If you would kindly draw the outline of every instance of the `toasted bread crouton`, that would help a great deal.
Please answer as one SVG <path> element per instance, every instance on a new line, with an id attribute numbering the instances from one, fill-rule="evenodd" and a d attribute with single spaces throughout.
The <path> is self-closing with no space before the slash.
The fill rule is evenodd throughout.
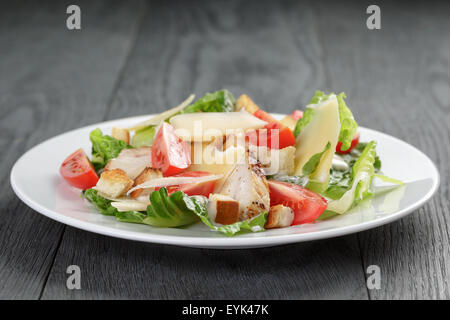
<path id="1" fill-rule="evenodd" d="M 239 202 L 228 196 L 220 194 L 211 194 L 209 199 L 208 206 L 208 213 L 212 216 L 214 221 L 217 223 L 225 225 L 231 224 L 237 222 L 239 218 Z"/>
<path id="2" fill-rule="evenodd" d="M 286 115 L 281 121 L 280 119 L 280 123 L 287 127 L 292 131 L 294 131 L 295 128 L 297 123 L 297 119 L 296 121 L 291 115 Z"/>
<path id="3" fill-rule="evenodd" d="M 153 179 L 162 178 L 163 176 L 161 170 L 152 168 L 145 168 L 144 170 L 134 181 L 133 187 L 137 186 L 145 182 Z M 155 190 L 153 189 L 155 188 L 150 188 L 146 189 L 138 189 L 131 192 L 130 197 L 134 199 L 135 199 L 140 196 L 144 196 L 148 195 Z"/>
<path id="4" fill-rule="evenodd" d="M 294 172 L 294 164 L 295 152 L 296 148 L 293 146 L 286 147 L 282 149 L 270 149 L 264 146 L 250 146 L 250 156 L 258 162 L 259 162 L 266 175 L 281 174 L 292 175 Z"/>
<path id="5" fill-rule="evenodd" d="M 294 146 L 290 146 L 279 150 L 279 159 L 278 174 L 283 174 L 292 175 L 294 172 L 294 161 L 296 148 Z"/>
<path id="6" fill-rule="evenodd" d="M 128 144 L 129 144 L 130 139 L 130 135 L 128 130 L 126 129 L 115 127 L 113 127 L 112 130 L 112 137 L 119 140 L 123 141 Z"/>
<path id="7" fill-rule="evenodd" d="M 96 187 L 98 191 L 112 198 L 116 198 L 124 194 L 130 189 L 133 184 L 133 180 L 131 180 L 123 170 L 119 169 L 115 169 L 111 170 L 107 170 L 103 171 L 98 182 L 97 183 Z"/>
<path id="8" fill-rule="evenodd" d="M 294 214 L 292 209 L 288 207 L 284 206 L 280 204 L 281 205 L 272 206 L 269 211 L 268 217 L 265 226 L 266 229 L 277 228 L 287 227 L 291 225 L 292 223 L 294 218 Z"/>
<path id="9" fill-rule="evenodd" d="M 252 114 L 260 108 L 253 102 L 253 101 L 250 97 L 245 94 L 242 94 L 236 101 L 236 110 L 239 111 L 243 109 Z"/>

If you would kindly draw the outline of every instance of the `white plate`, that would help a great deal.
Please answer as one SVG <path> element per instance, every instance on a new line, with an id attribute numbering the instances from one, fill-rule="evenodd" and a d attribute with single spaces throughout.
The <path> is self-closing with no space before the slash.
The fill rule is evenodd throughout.
<path id="1" fill-rule="evenodd" d="M 364 203 L 344 215 L 315 223 L 229 237 L 211 231 L 205 226 L 199 223 L 185 228 L 155 228 L 149 226 L 118 222 L 114 217 L 101 215 L 85 200 L 80 195 L 80 191 L 69 186 L 59 175 L 59 167 L 63 160 L 77 148 L 82 147 L 89 155 L 91 147 L 89 139 L 89 132 L 98 127 L 108 134 L 113 126 L 125 127 L 148 118 L 149 115 L 100 123 L 68 132 L 48 140 L 36 146 L 24 154 L 15 164 L 11 173 L 11 184 L 17 196 L 29 206 L 43 215 L 60 222 L 80 229 L 120 238 L 149 242 L 194 247 L 230 249 L 271 246 L 334 237 L 370 229 L 396 220 L 410 213 L 428 201 L 438 188 L 439 175 L 435 166 L 427 156 L 413 146 L 393 137 L 370 129 L 360 128 L 361 141 L 377 140 L 377 151 L 382 161 L 382 170 L 384 174 L 406 182 L 405 186 L 376 197 L 369 202 Z"/>

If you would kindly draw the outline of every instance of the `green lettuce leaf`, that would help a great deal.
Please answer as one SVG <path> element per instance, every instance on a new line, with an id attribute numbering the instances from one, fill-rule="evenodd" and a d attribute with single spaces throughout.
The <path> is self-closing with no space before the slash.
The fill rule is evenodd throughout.
<path id="1" fill-rule="evenodd" d="M 89 201 L 104 215 L 115 216 L 118 221 L 124 222 L 150 225 L 156 227 L 179 227 L 191 224 L 200 220 L 206 225 L 213 230 L 224 234 L 228 236 L 232 236 L 242 231 L 251 231 L 255 232 L 264 230 L 264 226 L 267 218 L 267 213 L 265 212 L 250 220 L 242 221 L 229 225 L 216 225 L 210 219 L 207 210 L 208 198 L 201 196 L 189 196 L 181 191 L 178 191 L 168 195 L 167 189 L 163 187 L 150 195 L 150 204 L 145 212 L 130 211 L 120 212 L 110 204 L 112 201 L 98 195 L 98 191 L 94 189 L 89 189 L 83 192 L 85 198 Z"/>
<path id="2" fill-rule="evenodd" d="M 199 220 L 195 212 L 197 199 L 193 197 L 190 197 L 181 191 L 174 192 L 169 196 L 166 188 L 162 188 L 151 193 L 150 198 L 150 204 L 147 208 L 147 216 L 142 223 L 158 227 L 177 227 L 191 224 Z"/>
<path id="3" fill-rule="evenodd" d="M 339 142 L 343 143 L 342 144 L 341 149 L 343 151 L 348 150 L 351 145 L 352 140 L 357 131 L 358 126 L 350 110 L 347 106 L 344 99 L 346 98 L 345 93 L 341 93 L 336 96 L 338 101 L 339 115 L 341 126 L 339 137 Z M 314 109 L 307 107 L 302 118 L 298 120 L 298 121 L 294 130 L 294 136 L 297 137 L 301 132 L 304 127 L 310 122 L 314 115 Z M 325 101 L 329 98 L 332 93 L 327 95 L 321 91 L 316 91 L 315 94 L 309 103 L 309 105 L 313 104 L 317 104 Z"/>
<path id="4" fill-rule="evenodd" d="M 298 136 L 306 125 L 311 121 L 314 115 L 314 109 L 312 108 L 306 108 L 306 109 L 303 114 L 302 118 L 300 118 L 297 122 L 293 132 L 294 136 L 297 138 Z"/>
<path id="5" fill-rule="evenodd" d="M 358 126 L 354 118 L 352 113 L 346 104 L 344 100 L 346 97 L 345 93 L 341 92 L 343 93 L 338 94 L 337 97 L 339 109 L 339 115 L 341 126 L 339 137 L 339 141 L 342 143 L 341 150 L 344 151 L 348 150 L 350 148 L 353 138 L 357 132 Z"/>
<path id="6" fill-rule="evenodd" d="M 105 198 L 99 195 L 98 196 L 98 191 L 94 189 L 88 189 L 83 192 L 84 197 L 95 206 L 100 213 L 104 215 L 112 216 L 116 216 L 118 212 L 118 210 L 114 207 L 111 204 L 112 201 Z"/>
<path id="7" fill-rule="evenodd" d="M 143 146 L 152 146 L 155 135 L 155 126 L 149 126 L 142 129 L 136 131 L 136 132 L 132 138 L 132 146 L 136 148 Z"/>
<path id="8" fill-rule="evenodd" d="M 370 186 L 375 173 L 375 169 L 376 151 L 375 152 L 376 145 L 376 141 L 370 141 L 364 149 L 361 154 L 352 167 L 351 178 L 351 187 L 337 200 L 331 200 L 328 204 L 327 210 L 332 211 L 339 214 L 343 214 L 356 205 L 365 198 L 371 195 Z"/>
<path id="9" fill-rule="evenodd" d="M 104 168 L 110 159 L 116 158 L 122 150 L 127 148 L 131 148 L 133 147 L 122 141 L 114 138 L 108 135 L 103 135 L 101 130 L 97 128 L 90 133 L 90 139 L 92 143 L 92 163 L 96 171 L 98 171 Z"/>
<path id="10" fill-rule="evenodd" d="M 84 192 L 84 197 L 94 205 L 102 214 L 106 215 L 115 216 L 119 221 L 124 222 L 137 223 L 149 225 L 157 227 L 178 227 L 190 224 L 199 220 L 198 216 L 190 209 L 193 207 L 192 202 L 198 201 L 179 191 L 169 195 L 166 188 L 161 188 L 150 195 L 150 204 L 147 208 L 146 212 L 129 211 L 123 212 L 119 211 L 111 205 L 112 201 L 98 195 L 98 191 L 94 189 L 89 189 Z"/>
<path id="11" fill-rule="evenodd" d="M 343 154 L 339 155 L 343 161 L 347 163 L 349 169 L 344 171 L 338 170 L 331 168 L 330 173 L 330 178 L 329 185 L 327 189 L 323 195 L 331 199 L 335 200 L 341 198 L 344 193 L 350 188 L 352 180 L 352 169 L 355 163 L 367 145 L 369 143 L 361 142 L 348 154 Z M 381 168 L 381 162 L 377 154 L 374 163 L 375 172 L 379 172 Z"/>
<path id="12" fill-rule="evenodd" d="M 204 96 L 185 108 L 181 113 L 206 112 L 231 112 L 235 110 L 235 99 L 231 93 L 227 90 L 223 89 L 212 93 L 208 93 Z"/>

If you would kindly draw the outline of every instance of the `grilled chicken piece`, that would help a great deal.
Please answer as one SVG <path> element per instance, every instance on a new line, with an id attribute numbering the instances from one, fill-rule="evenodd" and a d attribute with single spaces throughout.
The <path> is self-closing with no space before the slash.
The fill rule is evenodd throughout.
<path id="1" fill-rule="evenodd" d="M 228 174 L 218 185 L 214 192 L 227 195 L 239 202 L 239 220 L 247 220 L 265 211 L 268 211 L 270 206 L 269 190 L 267 181 L 261 168 L 258 163 L 251 163 L 248 151 L 247 150 Z"/>
<path id="2" fill-rule="evenodd" d="M 101 175 L 99 180 L 97 183 L 96 188 L 100 193 L 105 195 L 109 198 L 116 198 L 126 193 L 131 187 L 133 183 L 133 179 L 132 181 L 123 170 L 119 169 L 114 169 L 112 170 L 104 170 Z"/>
<path id="3" fill-rule="evenodd" d="M 113 127 L 112 130 L 112 134 L 111 136 L 116 139 L 123 141 L 128 144 L 129 144 L 130 139 L 130 135 L 128 130 L 126 129 L 115 127 Z"/>
<path id="4" fill-rule="evenodd" d="M 208 213 L 212 219 L 217 223 L 225 225 L 231 224 L 237 222 L 239 218 L 239 202 L 228 196 L 220 194 L 211 194 L 209 198 L 208 207 Z"/>
<path id="5" fill-rule="evenodd" d="M 104 170 L 122 169 L 121 170 L 125 171 L 128 177 L 133 180 L 140 174 L 141 174 L 146 167 L 151 167 L 151 147 L 138 147 L 140 148 L 127 149 L 123 149 L 118 156 L 118 157 L 109 161 Z"/>
<path id="6" fill-rule="evenodd" d="M 277 228 L 287 227 L 291 225 L 292 223 L 294 218 L 294 214 L 292 209 L 288 207 L 284 206 L 280 204 L 281 205 L 272 206 L 269 211 L 268 217 L 265 226 L 266 229 Z"/>
<path id="7" fill-rule="evenodd" d="M 163 176 L 161 170 L 152 168 L 145 168 L 144 170 L 134 181 L 133 187 L 137 186 L 145 182 L 153 179 L 162 178 Z M 131 192 L 130 197 L 134 199 L 138 198 L 140 196 L 146 196 L 153 192 L 155 188 L 150 188 L 146 189 L 138 189 Z"/>

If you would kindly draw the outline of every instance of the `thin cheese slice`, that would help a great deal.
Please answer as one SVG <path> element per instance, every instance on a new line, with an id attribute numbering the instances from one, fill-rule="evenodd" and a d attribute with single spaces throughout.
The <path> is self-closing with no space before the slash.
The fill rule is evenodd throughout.
<path id="1" fill-rule="evenodd" d="M 213 112 L 203 112 L 177 115 L 171 118 L 170 122 L 174 127 L 178 136 L 182 139 L 188 141 L 210 141 L 219 136 L 242 133 L 250 129 L 255 129 L 264 127 L 267 123 L 245 111 L 238 112 L 227 112 L 223 113 Z"/>
<path id="2" fill-rule="evenodd" d="M 184 109 L 187 106 L 191 104 L 195 97 L 195 96 L 196 95 L 192 94 L 178 106 L 168 110 L 153 117 L 149 119 L 139 123 L 131 127 L 127 128 L 128 130 L 132 131 L 136 131 L 144 128 L 150 126 L 158 126 L 161 122 Z"/>
<path id="3" fill-rule="evenodd" d="M 328 184 L 329 174 L 339 135 L 340 129 L 338 102 L 335 95 L 331 95 L 326 101 L 315 105 L 309 105 L 308 108 L 314 108 L 314 115 L 310 122 L 304 127 L 297 139 L 295 158 L 295 174 L 301 176 L 303 172 L 303 168 L 313 155 L 323 152 L 329 141 L 332 146 L 323 154 L 319 164 L 314 172 L 309 176 L 310 180 L 326 185 Z"/>

